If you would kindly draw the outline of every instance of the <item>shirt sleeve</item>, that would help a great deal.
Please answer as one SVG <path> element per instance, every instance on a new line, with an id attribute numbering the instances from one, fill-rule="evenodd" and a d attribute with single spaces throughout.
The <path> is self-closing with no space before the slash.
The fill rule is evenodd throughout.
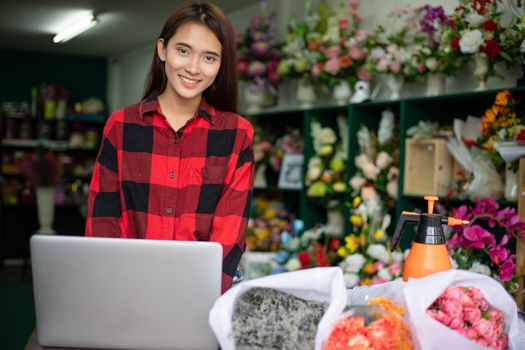
<path id="1" fill-rule="evenodd" d="M 117 153 L 118 135 L 114 119 L 110 117 L 104 129 L 102 141 L 95 163 L 88 198 L 88 211 L 86 225 L 86 236 L 113 237 L 122 237 L 121 202 L 120 197 Z"/>
<path id="2" fill-rule="evenodd" d="M 240 260 L 245 247 L 246 235 L 253 189 L 254 166 L 253 145 L 253 130 L 252 126 L 248 124 L 237 159 L 234 172 L 232 177 L 228 184 L 226 184 L 221 196 L 218 201 L 212 223 L 212 227 L 210 241 L 220 242 L 223 247 L 223 257 L 222 290 L 223 293 L 231 287 L 233 277 Z"/>

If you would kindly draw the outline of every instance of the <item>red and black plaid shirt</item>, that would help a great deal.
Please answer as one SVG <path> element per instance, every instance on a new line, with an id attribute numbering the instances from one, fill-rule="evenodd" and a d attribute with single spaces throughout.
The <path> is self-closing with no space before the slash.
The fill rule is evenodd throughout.
<path id="1" fill-rule="evenodd" d="M 95 165 L 89 193 L 86 235 L 91 236 L 177 240 L 219 241 L 223 247 L 223 292 L 229 288 L 245 246 L 245 236 L 252 193 L 254 165 L 253 158 L 253 129 L 249 122 L 234 113 L 220 111 L 202 101 L 195 116 L 176 133 L 162 114 L 155 93 L 149 99 L 112 113 L 105 126 L 102 142 Z"/>

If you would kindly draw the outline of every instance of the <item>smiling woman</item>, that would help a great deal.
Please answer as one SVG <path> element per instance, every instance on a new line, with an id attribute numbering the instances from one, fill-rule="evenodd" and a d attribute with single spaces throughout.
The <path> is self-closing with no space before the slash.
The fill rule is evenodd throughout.
<path id="1" fill-rule="evenodd" d="M 177 240 L 195 240 L 220 242 L 223 248 L 223 272 L 222 287 L 223 293 L 230 287 L 245 246 L 245 237 L 252 194 L 254 165 L 253 156 L 253 129 L 248 121 L 236 114 L 237 97 L 236 50 L 233 28 L 221 9 L 211 4 L 192 2 L 178 8 L 167 20 L 157 40 L 143 99 L 138 103 L 113 113 L 107 121 L 90 188 L 86 235 L 91 236 Z"/>

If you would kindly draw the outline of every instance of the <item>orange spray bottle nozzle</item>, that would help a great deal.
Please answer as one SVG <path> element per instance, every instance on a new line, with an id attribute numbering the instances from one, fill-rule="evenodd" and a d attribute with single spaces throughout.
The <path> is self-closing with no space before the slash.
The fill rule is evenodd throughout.
<path id="1" fill-rule="evenodd" d="M 431 215 L 433 214 L 434 206 L 435 202 L 439 200 L 440 199 L 436 196 L 430 195 L 426 195 L 425 194 L 424 199 L 428 201 L 428 214 Z"/>

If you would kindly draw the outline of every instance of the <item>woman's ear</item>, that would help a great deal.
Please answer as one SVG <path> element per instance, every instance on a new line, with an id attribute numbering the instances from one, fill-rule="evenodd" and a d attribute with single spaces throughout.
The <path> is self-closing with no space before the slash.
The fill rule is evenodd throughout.
<path id="1" fill-rule="evenodd" d="M 160 38 L 157 42 L 157 53 L 159 57 L 159 59 L 163 62 L 165 62 L 166 58 L 166 52 L 165 54 L 166 49 L 164 43 L 164 39 Z"/>

